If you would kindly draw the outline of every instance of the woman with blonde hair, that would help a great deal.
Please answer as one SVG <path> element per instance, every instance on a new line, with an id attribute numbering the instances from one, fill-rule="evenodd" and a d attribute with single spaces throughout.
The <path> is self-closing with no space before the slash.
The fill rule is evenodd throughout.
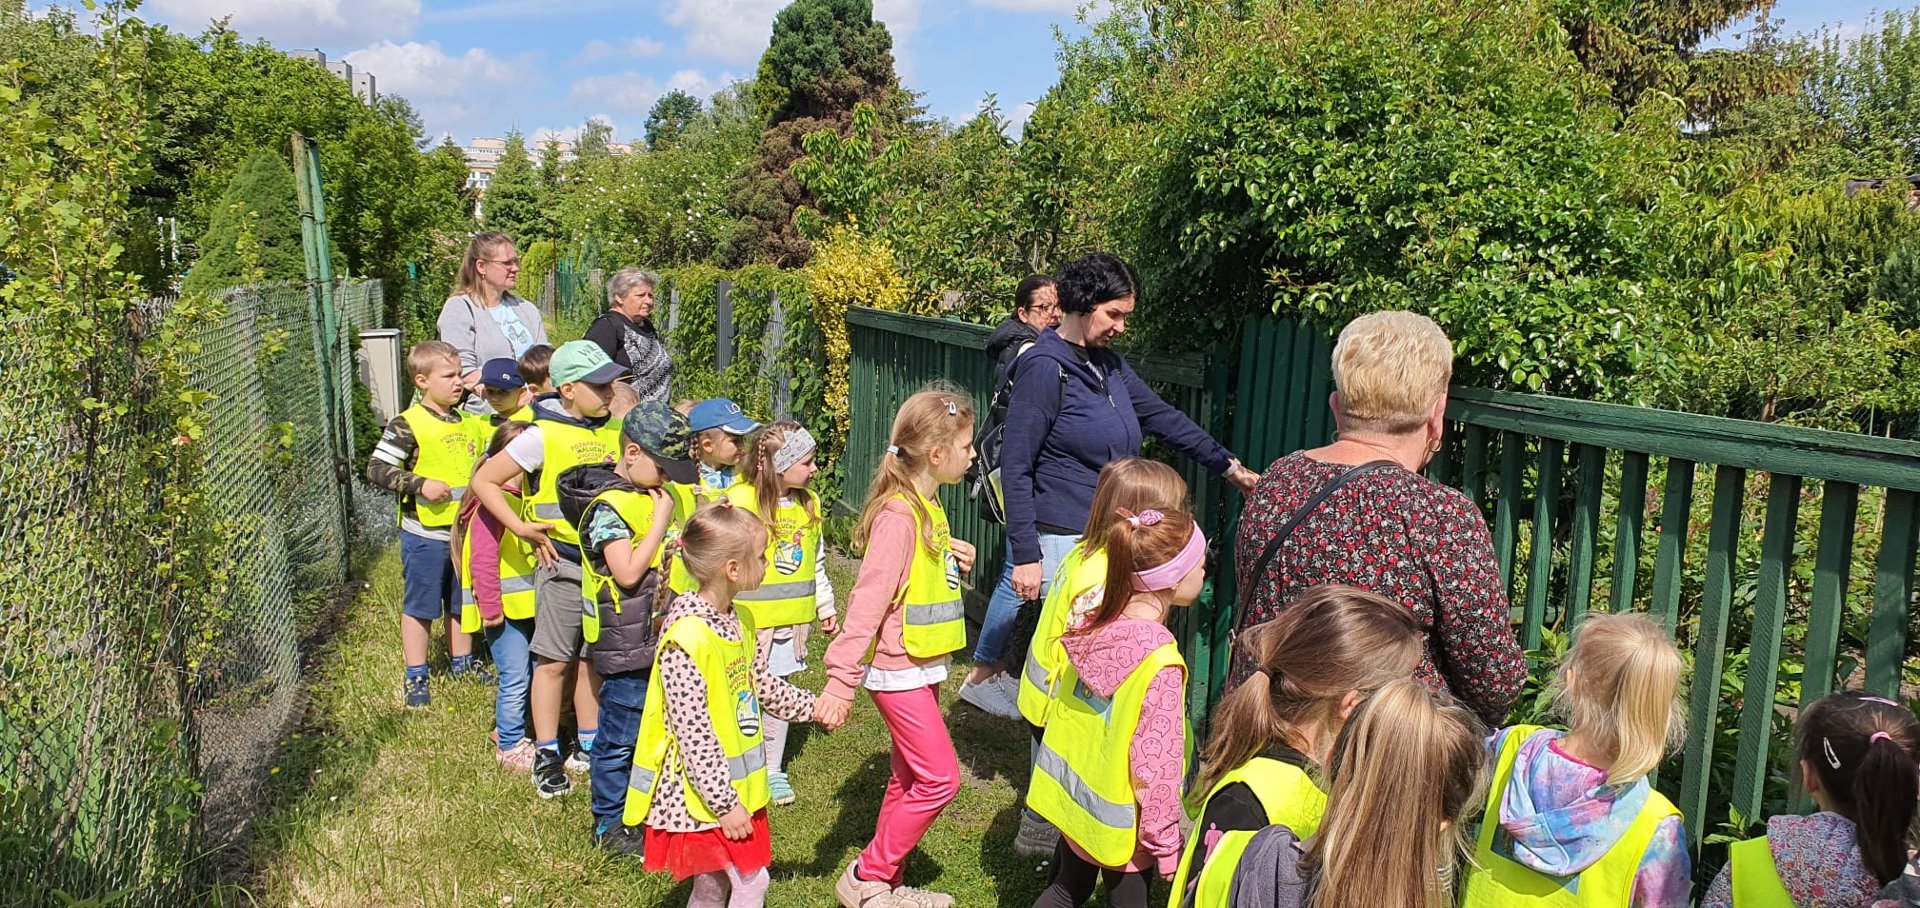
<path id="1" fill-rule="evenodd" d="M 1244 598 L 1240 632 L 1271 619 L 1309 587 L 1336 582 L 1376 592 L 1411 609 L 1427 638 L 1417 676 L 1435 689 L 1450 692 L 1490 724 L 1501 722 L 1526 678 L 1525 661 L 1510 626 L 1507 597 L 1485 521 L 1474 503 L 1459 491 L 1427 479 L 1420 472 L 1441 445 L 1452 364 L 1452 345 L 1438 324 L 1418 313 L 1392 310 L 1358 317 L 1341 332 L 1331 360 L 1335 390 L 1330 399 L 1339 438 L 1327 446 L 1286 454 L 1271 465 L 1248 496 L 1235 547 L 1239 589 Z M 1229 688 L 1245 679 L 1255 666 L 1238 650 Z"/>
<path id="2" fill-rule="evenodd" d="M 538 307 L 512 293 L 521 263 L 511 238 L 500 232 L 481 232 L 472 238 L 455 281 L 454 294 L 447 299 L 436 322 L 439 339 L 453 345 L 459 352 L 463 385 L 471 389 L 479 383 L 481 364 L 496 358 L 518 359 L 532 347 L 549 343 Z M 492 409 L 480 395 L 470 395 L 462 407 L 477 415 L 491 415 Z"/>

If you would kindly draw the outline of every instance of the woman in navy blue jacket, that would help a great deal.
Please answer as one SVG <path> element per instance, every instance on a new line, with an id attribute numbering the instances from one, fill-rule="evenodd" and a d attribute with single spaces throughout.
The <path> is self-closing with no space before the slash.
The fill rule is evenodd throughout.
<path id="1" fill-rule="evenodd" d="M 1259 480 L 1233 454 L 1177 409 L 1163 401 L 1109 345 L 1124 332 L 1138 294 L 1138 281 L 1130 266 L 1109 253 L 1092 253 L 1067 264 L 1056 278 L 1063 321 L 1057 328 L 1047 330 L 1017 362 L 1000 457 L 1015 593 L 1027 600 L 1040 599 L 1059 561 L 1076 542 L 1087 521 L 1098 474 L 1108 462 L 1141 454 L 1144 434 L 1151 434 L 1247 491 Z"/>

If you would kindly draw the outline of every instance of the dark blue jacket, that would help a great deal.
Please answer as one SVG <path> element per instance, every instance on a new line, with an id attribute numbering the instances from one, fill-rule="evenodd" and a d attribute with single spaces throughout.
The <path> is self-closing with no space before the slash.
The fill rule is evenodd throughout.
<path id="1" fill-rule="evenodd" d="M 1119 355 L 1106 348 L 1089 348 L 1092 367 L 1081 363 L 1073 349 L 1050 328 L 1015 362 L 1012 394 L 1005 426 L 1000 465 L 1007 510 L 1007 532 L 1015 565 L 1040 561 L 1037 523 L 1078 532 L 1086 524 L 1099 472 L 1107 463 L 1141 454 L 1144 430 L 1217 473 L 1225 472 L 1233 455 L 1190 419 L 1156 395 Z"/>

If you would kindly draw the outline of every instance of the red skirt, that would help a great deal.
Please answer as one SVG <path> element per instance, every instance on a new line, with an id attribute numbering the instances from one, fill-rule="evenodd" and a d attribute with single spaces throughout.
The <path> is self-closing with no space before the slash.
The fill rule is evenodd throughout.
<path id="1" fill-rule="evenodd" d="M 691 832 L 661 831 L 649 826 L 644 831 L 644 869 L 649 872 L 669 872 L 677 882 L 699 874 L 723 871 L 730 867 L 745 877 L 771 865 L 770 835 L 766 810 L 762 809 L 751 816 L 752 831 L 746 839 L 739 841 L 728 840 L 720 828 Z"/>

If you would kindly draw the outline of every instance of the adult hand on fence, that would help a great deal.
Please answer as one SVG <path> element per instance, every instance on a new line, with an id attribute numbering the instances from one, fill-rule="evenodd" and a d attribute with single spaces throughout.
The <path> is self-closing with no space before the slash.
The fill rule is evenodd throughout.
<path id="1" fill-rule="evenodd" d="M 421 487 L 418 497 L 430 503 L 441 503 L 451 498 L 451 488 L 447 483 L 437 480 L 427 479 Z"/>
<path id="2" fill-rule="evenodd" d="M 1016 565 L 1011 576 L 1011 585 L 1014 593 L 1024 601 L 1031 601 L 1039 598 L 1040 587 L 1044 579 L 1041 562 Z"/>
<path id="3" fill-rule="evenodd" d="M 521 521 L 512 528 L 513 532 L 531 547 L 534 555 L 541 566 L 551 567 L 557 559 L 557 551 L 548 535 L 553 525 L 549 523 L 534 521 Z"/>
<path id="4" fill-rule="evenodd" d="M 959 539 L 950 539 L 949 545 L 953 553 L 959 569 L 963 573 L 970 572 L 975 562 L 977 552 L 976 548 L 972 543 Z"/>

